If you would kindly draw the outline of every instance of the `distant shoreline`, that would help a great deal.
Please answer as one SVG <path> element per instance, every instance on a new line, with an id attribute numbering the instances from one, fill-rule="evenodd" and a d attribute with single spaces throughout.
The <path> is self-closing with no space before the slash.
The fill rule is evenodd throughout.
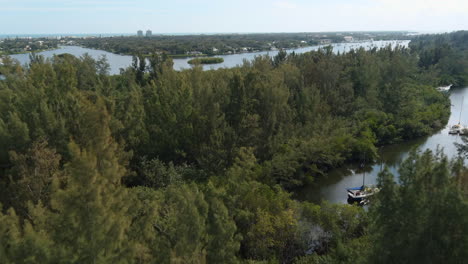
<path id="1" fill-rule="evenodd" d="M 38 53 L 42 52 L 56 50 L 61 48 L 59 47 L 55 48 L 43 49 L 31 51 L 13 52 L 1 52 L 0 50 L 0 56 L 6 56 L 22 54 Z"/>
<path id="2" fill-rule="evenodd" d="M 445 33 L 450 31 L 427 32 L 421 31 L 409 31 L 405 30 L 399 31 L 397 30 L 393 31 L 328 31 L 306 32 L 183 32 L 155 33 L 154 31 L 152 36 L 180 36 L 203 35 L 239 35 L 262 34 L 294 34 L 309 33 L 314 34 L 318 33 L 322 34 L 335 33 L 393 33 L 432 34 Z M 17 34 L 13 33 L 11 34 L 0 34 L 0 39 L 4 39 L 25 38 L 57 38 L 61 37 L 66 38 L 71 38 L 75 37 L 79 38 L 84 37 L 119 37 L 123 36 L 126 37 L 137 36 L 137 33 L 47 33 L 31 34 L 33 33 Z"/>

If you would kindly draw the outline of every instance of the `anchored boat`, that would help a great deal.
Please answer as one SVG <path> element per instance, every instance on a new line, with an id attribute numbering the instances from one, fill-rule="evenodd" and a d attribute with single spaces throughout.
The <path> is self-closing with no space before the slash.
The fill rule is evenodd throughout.
<path id="1" fill-rule="evenodd" d="M 368 198 L 378 192 L 379 190 L 380 189 L 375 186 L 371 185 L 363 185 L 359 187 L 349 188 L 347 189 L 348 195 L 348 203 L 358 203 L 361 205 L 367 204 L 368 202 Z"/>
<path id="2" fill-rule="evenodd" d="M 452 86 L 452 84 L 451 84 L 447 86 L 438 87 L 437 90 L 441 92 L 448 92 Z"/>
<path id="3" fill-rule="evenodd" d="M 453 125 L 452 128 L 451 126 L 448 133 L 451 134 L 458 134 L 463 130 L 465 129 L 459 124 L 455 124 L 457 125 Z"/>
<path id="4" fill-rule="evenodd" d="M 365 205 L 369 202 L 368 198 L 378 192 L 379 190 L 380 189 L 373 185 L 365 185 L 365 171 L 363 174 L 363 182 L 362 186 L 358 187 L 347 188 L 348 200 L 347 200 L 349 204 L 352 204 L 357 203 L 360 205 Z M 363 163 L 360 167 L 364 167 Z"/>
<path id="5" fill-rule="evenodd" d="M 460 123 L 461 123 L 461 117 L 463 108 L 464 98 L 463 96 L 462 99 L 461 107 L 460 111 L 459 120 L 458 124 L 451 126 L 448 133 L 450 134 L 454 134 L 467 135 L 468 133 L 467 128 L 463 127 Z"/>

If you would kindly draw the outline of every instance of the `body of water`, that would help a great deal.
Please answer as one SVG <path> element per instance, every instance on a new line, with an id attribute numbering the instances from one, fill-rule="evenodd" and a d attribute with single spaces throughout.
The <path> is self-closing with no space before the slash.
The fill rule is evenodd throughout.
<path id="1" fill-rule="evenodd" d="M 130 66 L 132 62 L 132 56 L 114 54 L 106 51 L 90 49 L 77 46 L 62 46 L 59 49 L 37 53 L 47 58 L 53 57 L 53 55 L 67 53 L 79 57 L 87 53 L 94 58 L 97 59 L 102 56 L 106 56 L 111 67 L 110 74 L 117 74 L 120 72 L 120 68 L 126 68 Z M 223 63 L 202 66 L 205 70 L 234 67 L 242 64 L 244 60 L 252 60 L 257 56 L 265 55 L 274 56 L 279 52 L 277 51 L 264 51 L 260 52 L 244 53 L 218 56 L 224 59 Z M 347 52 L 353 49 L 363 48 L 368 49 L 384 47 L 390 45 L 394 47 L 397 45 L 408 47 L 409 40 L 395 40 L 393 41 L 372 41 L 352 43 L 341 43 L 331 44 L 335 53 L 341 52 L 339 53 Z M 188 62 L 191 58 L 177 58 L 172 60 L 174 61 L 174 69 L 180 70 L 192 68 Z M 287 50 L 288 53 L 293 52 L 298 54 L 316 50 L 325 46 L 311 46 L 300 48 Z M 22 64 L 29 64 L 29 54 L 17 54 L 15 55 L 11 55 L 11 57 L 18 60 Z"/>
<path id="2" fill-rule="evenodd" d="M 347 203 L 347 195 L 346 188 L 361 186 L 363 182 L 364 170 L 365 172 L 365 184 L 376 184 L 378 174 L 384 166 L 388 166 L 392 173 L 398 177 L 398 166 L 401 161 L 408 157 L 410 151 L 415 148 L 422 151 L 429 149 L 434 151 L 438 148 L 443 148 L 444 153 L 450 158 L 456 157 L 458 153 L 454 143 L 462 143 L 461 136 L 448 134 L 449 126 L 458 124 L 460 117 L 460 112 L 462 105 L 462 99 L 468 100 L 468 87 L 466 88 L 455 88 L 450 90 L 451 108 L 451 115 L 448 124 L 446 128 L 430 136 L 393 145 L 383 147 L 378 151 L 381 157 L 381 161 L 374 165 L 361 168 L 357 165 L 353 165 L 333 170 L 329 173 L 328 177 L 302 189 L 298 195 L 299 199 L 317 202 L 324 200 L 334 203 Z M 466 107 L 463 111 L 461 117 L 460 123 L 465 126 L 468 124 L 468 115 Z M 467 102 L 463 103 L 466 106 Z"/>
<path id="3" fill-rule="evenodd" d="M 335 53 L 339 53 L 348 52 L 352 49 L 364 48 L 367 50 L 371 49 L 375 47 L 380 48 L 390 45 L 395 48 L 398 45 L 408 47 L 409 40 L 394 40 L 390 41 L 371 41 L 351 43 L 337 43 L 329 45 L 312 46 L 300 48 L 285 50 L 289 53 L 294 52 L 298 54 L 317 50 L 326 46 L 332 46 Z M 260 52 L 243 53 L 237 54 L 216 56 L 224 59 L 223 63 L 209 65 L 205 65 L 202 67 L 206 70 L 224 68 L 229 68 L 237 66 L 242 64 L 244 60 L 252 61 L 256 56 L 268 55 L 271 56 L 276 56 L 279 51 L 262 51 Z M 192 58 L 186 58 L 184 59 L 174 59 L 174 68 L 178 70 L 190 68 L 188 61 Z"/>
<path id="4" fill-rule="evenodd" d="M 47 58 L 51 58 L 55 55 L 67 53 L 78 57 L 82 56 L 87 53 L 95 59 L 99 59 L 100 57 L 105 56 L 110 64 L 110 74 L 114 75 L 120 73 L 120 68 L 126 68 L 130 66 L 132 62 L 132 56 L 127 56 L 119 55 L 104 51 L 100 50 L 90 49 L 77 46 L 62 46 L 58 49 L 45 51 L 37 53 Z M 16 59 L 22 64 L 28 64 L 30 61 L 29 55 L 31 54 L 26 53 L 22 54 L 9 55 L 10 57 Z"/>

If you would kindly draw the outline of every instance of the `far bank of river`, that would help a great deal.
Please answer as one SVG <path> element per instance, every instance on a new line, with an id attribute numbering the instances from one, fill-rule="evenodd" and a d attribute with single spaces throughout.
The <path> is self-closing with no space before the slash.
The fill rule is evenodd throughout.
<path id="1" fill-rule="evenodd" d="M 62 46 L 58 49 L 40 52 L 38 54 L 42 55 L 46 58 L 50 58 L 56 55 L 66 53 L 79 57 L 87 53 L 94 58 L 97 59 L 105 55 L 111 67 L 110 74 L 119 74 L 121 68 L 126 68 L 130 66 L 132 62 L 132 56 L 115 54 L 101 50 L 90 49 L 77 46 Z M 235 67 L 242 64 L 244 60 L 252 60 L 257 56 L 265 55 L 274 56 L 279 52 L 277 51 L 264 51 L 260 52 L 245 53 L 217 56 L 225 60 L 222 63 L 206 65 L 203 66 L 204 70 Z M 394 47 L 397 45 L 408 47 L 409 40 L 393 40 L 391 41 L 382 41 L 347 43 L 341 43 L 331 44 L 335 53 L 341 52 L 339 53 L 347 52 L 353 49 L 363 48 L 368 49 L 384 47 L 390 45 Z M 188 62 L 191 58 L 174 58 L 174 69 L 179 70 L 188 69 L 192 67 Z M 287 50 L 288 53 L 293 52 L 298 54 L 316 50 L 325 46 L 311 46 L 300 48 Z M 16 54 L 10 56 L 15 59 L 16 59 L 22 64 L 29 64 L 29 54 Z"/>
<path id="2" fill-rule="evenodd" d="M 456 157 L 458 155 L 455 143 L 462 143 L 461 135 L 448 135 L 448 127 L 459 122 L 460 114 L 460 109 L 462 105 L 462 99 L 468 100 L 468 87 L 464 88 L 456 88 L 450 90 L 451 109 L 451 115 L 447 127 L 430 136 L 383 147 L 378 151 L 381 158 L 375 165 L 369 165 L 363 169 L 356 165 L 351 165 L 330 171 L 327 178 L 323 179 L 303 188 L 297 192 L 297 198 L 301 200 L 306 200 L 316 202 L 323 200 L 335 203 L 347 203 L 347 197 L 346 188 L 361 186 L 363 182 L 363 175 L 365 170 L 365 184 L 376 184 L 378 174 L 384 166 L 388 166 L 391 172 L 398 178 L 399 163 L 408 157 L 410 151 L 415 148 L 422 151 L 428 149 L 435 151 L 439 148 L 443 148 L 444 153 L 450 158 Z M 460 121 L 463 126 L 468 125 L 468 108 L 464 107 Z"/>

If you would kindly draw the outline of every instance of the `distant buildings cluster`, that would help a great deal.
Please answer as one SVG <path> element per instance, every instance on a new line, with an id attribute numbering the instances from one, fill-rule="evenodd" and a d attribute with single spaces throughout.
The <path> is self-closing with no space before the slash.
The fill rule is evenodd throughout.
<path id="1" fill-rule="evenodd" d="M 351 36 L 345 36 L 343 37 L 346 42 L 353 42 L 354 40 L 355 39 Z"/>
<path id="2" fill-rule="evenodd" d="M 138 30 L 137 32 L 137 36 L 139 37 L 143 37 L 143 32 L 142 30 Z M 147 30 L 146 33 L 146 37 L 150 37 L 152 36 L 152 32 L 151 30 Z"/>

